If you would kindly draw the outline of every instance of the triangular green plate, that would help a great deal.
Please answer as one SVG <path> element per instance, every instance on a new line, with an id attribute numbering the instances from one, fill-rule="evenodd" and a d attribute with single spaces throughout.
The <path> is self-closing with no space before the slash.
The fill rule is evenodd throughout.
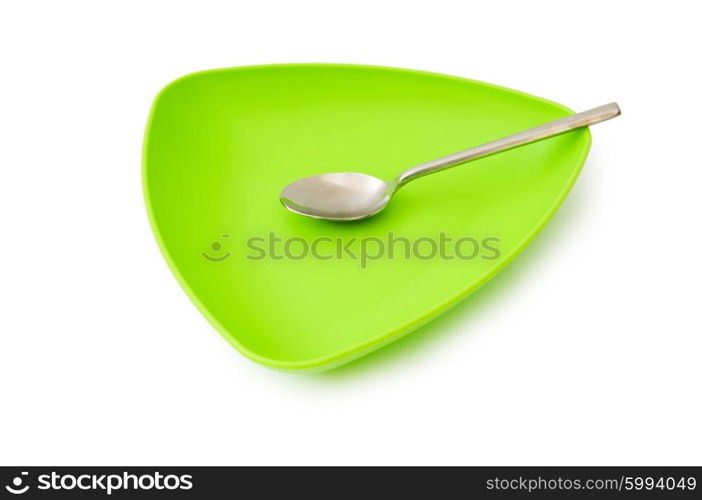
<path id="1" fill-rule="evenodd" d="M 222 335 L 248 358 L 272 367 L 295 370 L 326 369 L 356 358 L 404 335 L 447 309 L 491 278 L 526 246 L 555 212 L 576 179 L 590 147 L 590 131 L 582 129 L 426 177 L 403 188 L 384 212 L 363 222 L 335 223 L 304 218 L 286 211 L 277 200 L 281 188 L 301 177 L 328 172 L 359 171 L 389 180 L 408 167 L 570 114 L 564 106 L 522 93 L 461 78 L 408 70 L 363 66 L 302 64 L 235 68 L 195 73 L 171 83 L 156 98 L 146 132 L 143 179 L 149 216 L 163 254 L 188 295 Z M 358 254 L 364 244 L 370 257 L 377 255 L 379 243 L 377 237 L 386 245 L 394 237 L 394 252 L 362 263 Z M 441 233 L 452 240 L 443 256 L 430 254 L 440 246 Z M 316 257 L 300 255 L 318 238 Z M 344 252 L 337 257 L 338 245 L 347 245 L 356 258 Z M 474 240 L 479 242 L 478 257 L 472 258 Z M 406 259 L 407 242 L 417 248 Z M 278 258 L 270 255 L 271 242 Z"/>

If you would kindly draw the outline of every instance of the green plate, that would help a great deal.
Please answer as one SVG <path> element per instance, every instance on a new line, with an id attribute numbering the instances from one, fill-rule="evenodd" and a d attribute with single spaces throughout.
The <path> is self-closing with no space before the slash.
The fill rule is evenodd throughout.
<path id="1" fill-rule="evenodd" d="M 585 128 L 423 178 L 401 189 L 384 212 L 362 222 L 342 223 L 314 220 L 287 212 L 278 201 L 279 190 L 297 178 L 328 172 L 359 171 L 389 180 L 408 167 L 570 114 L 566 107 L 522 93 L 466 79 L 409 70 L 363 66 L 303 64 L 248 67 L 201 72 L 175 80 L 156 97 L 145 138 L 143 180 L 148 213 L 161 250 L 187 294 L 226 340 L 249 358 L 272 367 L 294 370 L 322 370 L 347 362 L 392 341 L 439 315 L 492 277 L 526 246 L 555 212 L 576 179 L 589 150 L 590 134 Z"/>

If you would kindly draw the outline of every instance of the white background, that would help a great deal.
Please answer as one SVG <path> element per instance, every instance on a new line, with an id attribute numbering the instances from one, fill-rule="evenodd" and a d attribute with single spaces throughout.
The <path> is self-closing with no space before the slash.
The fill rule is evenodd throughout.
<path id="1" fill-rule="evenodd" d="M 696 2 L 409 2 L 257 1 L 237 2 L 5 2 L 0 9 L 0 224 L 0 463 L 5 464 L 611 464 L 700 464 L 702 460 L 701 270 L 702 110 L 699 49 L 702 41 Z M 560 102 L 578 111 L 617 99 L 623 110 L 622 118 L 594 127 L 592 151 L 576 187 L 548 227 L 512 265 L 488 285 L 431 325 L 360 361 L 324 375 L 294 375 L 274 371 L 249 362 L 226 343 L 192 305 L 167 268 L 149 229 L 141 192 L 140 159 L 142 137 L 151 100 L 162 86 L 181 75 L 201 69 L 275 62 L 348 62 L 407 67 L 458 75 L 510 87 Z"/>

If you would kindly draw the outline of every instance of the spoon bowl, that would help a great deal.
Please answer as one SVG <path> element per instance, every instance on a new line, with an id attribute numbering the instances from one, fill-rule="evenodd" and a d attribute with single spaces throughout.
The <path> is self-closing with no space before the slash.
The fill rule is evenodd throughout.
<path id="1" fill-rule="evenodd" d="M 372 216 L 384 208 L 389 201 L 394 191 L 394 186 L 373 176 L 361 173 L 349 172 L 331 173 L 308 177 L 296 181 L 284 188 L 280 196 L 280 200 L 287 209 L 295 213 L 314 218 L 344 221 L 356 220 Z"/>

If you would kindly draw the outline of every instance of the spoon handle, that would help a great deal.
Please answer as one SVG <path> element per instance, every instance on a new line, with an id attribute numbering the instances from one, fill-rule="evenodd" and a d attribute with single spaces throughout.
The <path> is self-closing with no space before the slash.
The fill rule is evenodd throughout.
<path id="1" fill-rule="evenodd" d="M 397 188 L 414 179 L 473 160 L 511 149 L 564 133 L 574 129 L 598 123 L 618 116 L 621 112 L 617 103 L 611 103 L 563 118 L 496 140 L 434 160 L 413 167 L 400 174 L 396 181 Z"/>

